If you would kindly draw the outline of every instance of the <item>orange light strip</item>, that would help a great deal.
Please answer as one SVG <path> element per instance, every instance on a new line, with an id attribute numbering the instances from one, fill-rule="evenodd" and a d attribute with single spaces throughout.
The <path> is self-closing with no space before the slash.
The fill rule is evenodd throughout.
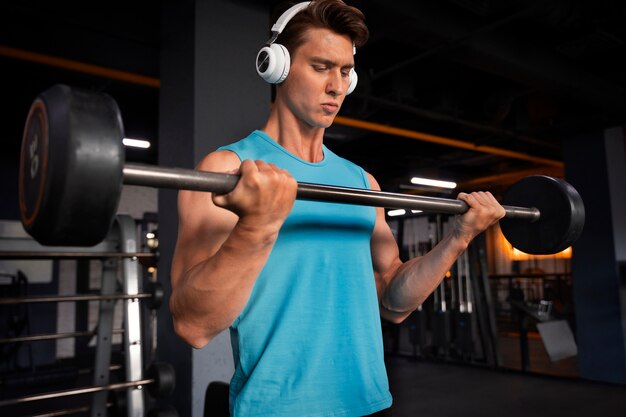
<path id="1" fill-rule="evenodd" d="M 571 259 L 573 250 L 571 246 L 558 253 L 546 255 L 535 255 L 526 253 L 516 248 L 506 239 L 499 226 L 498 225 L 495 229 L 497 241 L 497 245 L 502 253 L 508 254 L 508 259 L 515 261 L 524 261 L 546 259 Z"/>
<path id="2" fill-rule="evenodd" d="M 572 255 L 572 248 L 571 246 L 560 252 L 555 254 L 547 255 L 534 255 L 523 252 L 516 248 L 509 245 L 511 248 L 511 259 L 518 261 L 522 261 L 536 259 L 549 259 L 553 258 L 564 259 L 571 259 Z"/>
<path id="3" fill-rule="evenodd" d="M 457 189 L 465 189 L 487 185 L 512 183 L 516 181 L 531 175 L 547 175 L 549 176 L 563 178 L 564 172 L 563 168 L 551 167 L 539 167 L 531 169 L 511 172 L 496 175 L 476 178 L 459 183 Z"/>
<path id="4" fill-rule="evenodd" d="M 160 80 L 156 78 L 119 70 L 84 63 L 77 61 L 24 50 L 0 45 L 0 56 L 41 64 L 64 69 L 98 76 L 146 86 L 154 88 L 160 88 Z"/>
<path id="5" fill-rule="evenodd" d="M 395 127 L 341 116 L 335 117 L 335 123 L 346 126 L 398 136 L 414 139 L 437 144 L 497 155 L 504 156 L 516 159 L 524 160 L 556 167 L 563 168 L 565 164 L 561 161 L 539 157 L 519 152 L 488 146 L 477 145 L 456 139 Z"/>

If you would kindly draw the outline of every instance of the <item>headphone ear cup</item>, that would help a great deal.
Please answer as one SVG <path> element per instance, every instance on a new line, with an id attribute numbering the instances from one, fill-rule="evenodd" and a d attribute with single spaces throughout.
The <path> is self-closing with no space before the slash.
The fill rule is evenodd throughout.
<path id="1" fill-rule="evenodd" d="M 288 51 L 283 45 L 274 43 L 259 50 L 256 60 L 256 70 L 260 77 L 269 83 L 276 84 L 281 83 L 287 77 L 290 67 L 290 56 Z"/>
<path id="2" fill-rule="evenodd" d="M 347 95 L 353 92 L 358 82 L 358 76 L 354 68 L 350 69 L 349 77 L 350 83 L 349 81 L 349 86 L 346 92 L 346 96 Z"/>

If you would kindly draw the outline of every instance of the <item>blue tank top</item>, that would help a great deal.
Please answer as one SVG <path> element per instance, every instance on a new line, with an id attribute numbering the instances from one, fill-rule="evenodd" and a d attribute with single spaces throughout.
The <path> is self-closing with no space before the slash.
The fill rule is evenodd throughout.
<path id="1" fill-rule="evenodd" d="M 370 240 L 375 221 L 375 208 L 371 207 L 297 200 L 282 228 L 268 260 L 254 286 L 249 301 L 230 328 L 235 370 L 230 387 L 231 416 L 312 416 L 363 416 L 389 407 L 392 401 L 385 368 L 379 309 L 370 250 Z M 323 147 L 324 157 L 321 162 L 310 163 L 293 155 L 262 131 L 257 130 L 241 141 L 221 148 L 235 152 L 240 159 L 264 160 L 289 171 L 298 181 L 369 189 L 368 177 L 361 168 Z"/>

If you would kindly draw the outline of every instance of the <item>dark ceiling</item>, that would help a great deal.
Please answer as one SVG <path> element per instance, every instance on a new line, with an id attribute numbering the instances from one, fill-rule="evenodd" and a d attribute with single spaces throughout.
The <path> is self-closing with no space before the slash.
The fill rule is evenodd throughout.
<path id="1" fill-rule="evenodd" d="M 349 2 L 364 10 L 371 33 L 370 42 L 356 53 L 359 87 L 345 102 L 339 121 L 327 131 L 326 143 L 339 154 L 353 160 L 374 174 L 386 191 L 407 191 L 408 180 L 412 175 L 434 176 L 459 182 L 465 189 L 481 188 L 495 191 L 520 176 L 532 173 L 562 175 L 561 150 L 564 141 L 585 131 L 626 124 L 626 1 L 590 0 L 442 0 L 420 1 L 396 0 L 363 0 Z M 157 138 L 159 89 L 35 63 L 14 53 L 16 49 L 159 78 L 160 3 L 140 1 L 79 3 L 38 1 L 0 3 L 0 7 L 0 111 L 2 115 L 3 163 L 16 160 L 24 120 L 33 97 L 53 83 L 64 83 L 105 91 L 115 97 L 123 112 L 127 136 Z M 128 161 L 156 163 L 158 148 L 150 151 L 128 151 Z M 277 2 L 267 1 L 268 8 Z"/>

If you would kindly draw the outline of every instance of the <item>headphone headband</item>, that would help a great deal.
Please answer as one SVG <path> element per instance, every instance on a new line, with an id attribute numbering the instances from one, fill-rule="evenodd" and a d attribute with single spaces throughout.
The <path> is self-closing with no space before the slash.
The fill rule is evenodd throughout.
<path id="1" fill-rule="evenodd" d="M 267 43 L 269 44 L 273 43 L 280 34 L 285 28 L 289 21 L 298 13 L 302 10 L 308 7 L 311 1 L 306 2 L 298 3 L 288 9 L 283 13 L 272 27 L 271 29 L 272 35 L 272 39 Z"/>

